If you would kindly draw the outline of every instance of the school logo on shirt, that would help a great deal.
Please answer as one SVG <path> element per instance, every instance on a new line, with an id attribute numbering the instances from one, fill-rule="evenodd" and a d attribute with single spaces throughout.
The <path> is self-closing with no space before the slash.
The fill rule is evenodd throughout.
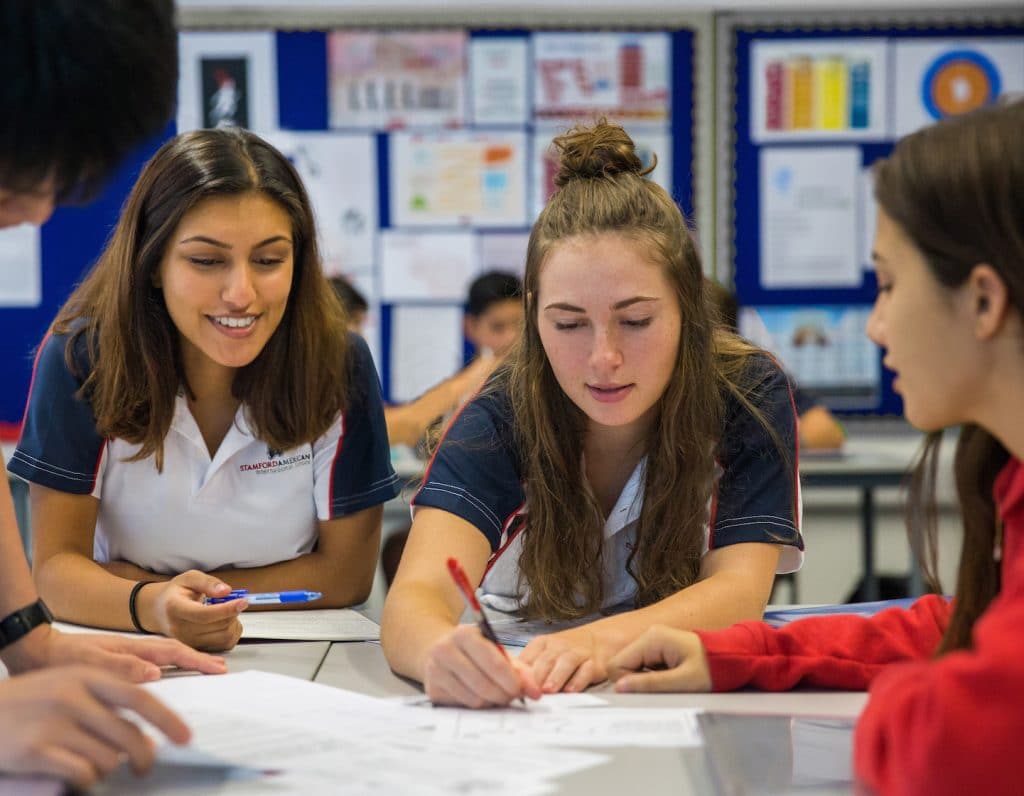
<path id="1" fill-rule="evenodd" d="M 266 460 L 241 464 L 238 471 L 245 473 L 250 472 L 258 474 L 279 473 L 286 471 L 311 463 L 312 459 L 312 452 L 307 452 L 282 458 L 284 452 L 268 447 Z"/>

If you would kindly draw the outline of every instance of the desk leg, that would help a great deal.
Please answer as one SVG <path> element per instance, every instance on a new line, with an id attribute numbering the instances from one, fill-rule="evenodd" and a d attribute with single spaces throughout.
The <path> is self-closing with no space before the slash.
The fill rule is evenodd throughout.
<path id="1" fill-rule="evenodd" d="M 863 539 L 863 563 L 862 567 L 863 571 L 864 597 L 865 601 L 874 601 L 879 599 L 879 586 L 874 566 L 875 556 L 874 552 L 875 542 L 875 517 L 873 495 L 873 487 L 865 485 L 862 489 L 861 510 L 861 516 Z"/>

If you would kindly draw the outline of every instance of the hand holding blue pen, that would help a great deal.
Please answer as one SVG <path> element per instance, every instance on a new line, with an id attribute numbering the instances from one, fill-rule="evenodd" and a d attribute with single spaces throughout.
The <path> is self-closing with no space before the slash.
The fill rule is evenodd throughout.
<path id="1" fill-rule="evenodd" d="M 209 597 L 204 600 L 205 604 L 218 604 L 244 598 L 250 606 L 260 605 L 287 604 L 310 602 L 321 599 L 322 595 L 320 592 L 301 590 L 259 593 L 249 593 L 247 589 L 233 590 L 225 597 Z"/>

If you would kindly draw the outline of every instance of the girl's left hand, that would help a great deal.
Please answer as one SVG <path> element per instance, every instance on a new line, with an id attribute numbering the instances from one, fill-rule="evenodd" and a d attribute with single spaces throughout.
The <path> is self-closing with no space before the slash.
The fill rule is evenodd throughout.
<path id="1" fill-rule="evenodd" d="M 532 667 L 534 679 L 545 693 L 582 691 L 590 685 L 607 680 L 607 661 L 618 649 L 594 630 L 594 623 L 576 628 L 536 637 L 525 648 L 517 660 Z"/>

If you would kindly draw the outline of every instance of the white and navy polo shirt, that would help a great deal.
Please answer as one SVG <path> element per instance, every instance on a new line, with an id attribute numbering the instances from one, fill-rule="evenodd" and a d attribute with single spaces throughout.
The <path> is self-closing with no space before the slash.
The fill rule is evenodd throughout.
<path id="1" fill-rule="evenodd" d="M 289 560 L 313 550 L 318 538 L 318 521 L 339 518 L 387 501 L 399 492 L 398 478 L 392 469 L 377 375 L 365 342 L 353 334 L 351 395 L 348 406 L 322 438 L 287 451 L 273 450 L 252 434 L 243 406 L 212 459 L 183 395 L 178 395 L 171 427 L 164 441 L 164 468 L 158 473 L 153 456 L 137 461 L 127 461 L 140 447 L 118 439 L 105 439 L 98 434 L 91 404 L 75 396 L 82 384 L 65 365 L 66 335 L 45 339 L 37 360 L 21 439 L 9 465 L 10 471 L 31 482 L 63 492 L 94 496 L 100 500 L 93 555 L 100 562 L 124 560 L 158 573 L 175 574 L 191 568 L 210 571 L 226 567 L 256 567 Z M 75 359 L 87 373 L 88 357 L 84 337 L 79 337 Z"/>
<path id="2" fill-rule="evenodd" d="M 788 451 L 788 462 L 769 432 L 734 397 L 727 398 L 726 419 L 718 450 L 713 492 L 705 532 L 706 550 L 744 542 L 776 543 L 784 547 L 776 570 L 781 573 L 799 570 L 803 559 L 803 541 L 800 531 L 801 506 L 797 473 L 796 419 L 790 386 L 785 375 L 769 357 L 758 356 L 753 366 L 759 372 L 753 401 Z M 480 588 L 481 600 L 497 610 L 516 611 L 524 601 L 518 564 L 524 534 L 529 532 L 528 511 L 508 394 L 499 388 L 476 397 L 451 424 L 425 476 L 424 483 L 413 502 L 414 507 L 435 507 L 452 513 L 475 525 L 487 538 L 493 552 Z M 634 601 L 637 587 L 626 568 L 642 506 L 646 460 L 642 460 L 633 472 L 604 525 L 604 609 Z"/>

